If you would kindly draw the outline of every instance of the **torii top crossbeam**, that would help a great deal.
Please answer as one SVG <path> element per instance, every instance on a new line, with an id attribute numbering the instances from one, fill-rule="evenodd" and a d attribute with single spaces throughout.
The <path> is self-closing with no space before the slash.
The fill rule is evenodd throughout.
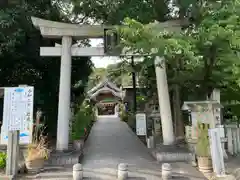
<path id="1" fill-rule="evenodd" d="M 35 17 L 31 17 L 34 26 L 39 29 L 43 37 L 50 38 L 60 38 L 64 36 L 70 36 L 74 38 L 75 39 L 96 38 L 102 38 L 104 35 L 104 29 L 110 29 L 118 27 L 116 26 L 95 25 L 82 25 L 66 23 L 51 21 Z M 179 31 L 181 22 L 178 20 L 170 20 L 172 21 L 167 21 L 162 23 L 158 23 L 158 29 L 160 30 L 164 30 Z"/>
<path id="2" fill-rule="evenodd" d="M 46 20 L 39 18 L 35 17 L 31 17 L 32 21 L 34 26 L 39 29 L 43 37 L 50 38 L 60 38 L 63 36 L 70 36 L 76 38 L 74 39 L 93 38 L 102 38 L 104 34 L 104 29 L 107 28 L 113 28 L 113 26 L 93 25 L 81 25 L 66 23 L 52 21 Z"/>

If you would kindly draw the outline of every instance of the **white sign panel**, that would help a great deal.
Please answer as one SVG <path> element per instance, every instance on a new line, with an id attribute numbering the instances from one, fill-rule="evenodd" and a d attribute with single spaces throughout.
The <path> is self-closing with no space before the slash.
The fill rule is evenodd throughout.
<path id="1" fill-rule="evenodd" d="M 209 133 L 210 147 L 211 151 L 212 161 L 214 172 L 215 172 L 217 176 L 224 176 L 225 174 L 225 170 L 224 161 L 223 152 L 221 144 L 220 133 L 218 128 L 213 128 L 215 129 L 209 129 Z"/>
<path id="2" fill-rule="evenodd" d="M 206 124 L 210 124 L 211 122 L 210 118 L 212 117 L 212 113 L 213 113 L 212 111 L 208 111 L 206 112 L 191 112 L 192 120 L 192 125 L 196 126 L 198 122 L 204 123 Z"/>
<path id="3" fill-rule="evenodd" d="M 147 130 L 146 125 L 146 114 L 142 113 L 138 113 L 140 114 L 136 114 L 136 129 L 137 135 L 143 136 L 146 135 L 146 128 Z"/>
<path id="4" fill-rule="evenodd" d="M 15 130 L 19 130 L 20 132 L 20 144 L 27 144 L 31 142 L 32 136 L 33 114 L 33 104 L 34 88 L 32 87 L 12 87 L 8 88 L 4 88 L 4 98 L 3 119 L 3 123 L 1 129 L 1 144 L 7 144 L 8 135 L 8 131 Z"/>

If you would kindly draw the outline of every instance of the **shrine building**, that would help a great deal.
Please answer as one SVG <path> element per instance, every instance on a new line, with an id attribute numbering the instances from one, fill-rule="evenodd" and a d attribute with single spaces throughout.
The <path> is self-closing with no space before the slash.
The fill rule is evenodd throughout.
<path id="1" fill-rule="evenodd" d="M 105 115 L 109 115 L 118 116 L 119 108 L 119 104 L 122 102 L 123 98 L 123 93 L 121 89 L 119 88 L 113 83 L 108 80 L 105 80 L 97 85 L 93 88 L 87 92 L 87 94 L 90 100 L 95 104 L 96 108 L 96 115 L 98 116 Z"/>

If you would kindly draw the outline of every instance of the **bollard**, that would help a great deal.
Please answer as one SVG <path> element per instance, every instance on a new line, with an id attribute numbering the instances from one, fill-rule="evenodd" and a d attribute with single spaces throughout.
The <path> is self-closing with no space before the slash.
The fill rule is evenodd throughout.
<path id="1" fill-rule="evenodd" d="M 118 180 L 126 180 L 128 177 L 128 173 L 127 164 L 121 163 L 118 165 Z"/>
<path id="2" fill-rule="evenodd" d="M 168 180 L 172 179 L 172 169 L 170 164 L 166 163 L 165 163 L 163 164 L 162 165 L 162 179 L 164 180 Z"/>
<path id="3" fill-rule="evenodd" d="M 83 178 L 83 170 L 82 165 L 78 163 L 79 164 L 75 164 L 73 167 L 73 180 L 82 180 Z"/>
<path id="4" fill-rule="evenodd" d="M 150 140 L 151 148 L 155 148 L 154 136 L 150 136 Z"/>
<path id="5" fill-rule="evenodd" d="M 197 167 L 197 161 L 196 156 L 193 152 L 191 155 L 191 163 L 193 167 Z"/>
<path id="6" fill-rule="evenodd" d="M 151 145 L 151 143 L 150 138 L 147 138 L 147 146 L 148 148 L 152 148 Z"/>

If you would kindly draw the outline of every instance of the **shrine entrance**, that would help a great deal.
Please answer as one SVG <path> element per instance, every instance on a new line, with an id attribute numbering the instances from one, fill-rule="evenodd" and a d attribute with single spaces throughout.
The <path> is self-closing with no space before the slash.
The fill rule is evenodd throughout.
<path id="1" fill-rule="evenodd" d="M 118 48 L 120 38 L 117 31 L 117 26 L 93 25 L 81 25 L 50 21 L 34 17 L 31 17 L 32 22 L 35 27 L 40 30 L 41 34 L 44 38 L 61 39 L 61 44 L 55 44 L 55 47 L 40 47 L 40 56 L 61 57 L 59 94 L 57 132 L 57 138 L 56 149 L 62 151 L 68 149 L 69 141 L 69 124 L 71 117 L 70 104 L 71 106 L 71 77 L 72 57 L 75 56 L 81 57 L 104 56 L 144 56 L 142 55 L 129 52 L 128 47 L 121 49 Z M 159 99 L 160 113 L 162 121 L 163 139 L 165 145 L 170 145 L 174 143 L 175 139 L 174 135 L 168 88 L 165 63 L 165 59 L 155 55 L 155 63 L 157 86 Z M 181 31 L 181 21 L 172 20 L 160 23 L 156 22 L 149 24 L 149 30 L 158 32 L 166 30 L 174 31 L 178 32 Z M 74 44 L 72 42 L 90 38 L 103 38 L 104 42 L 104 47 L 81 47 L 78 43 Z M 106 91 L 112 93 L 119 102 L 122 98 L 122 91 L 118 88 L 114 90 L 112 89 Z M 115 105 L 115 115 L 118 114 L 117 107 Z M 93 100 L 97 96 L 95 95 L 89 99 Z M 151 56 L 153 53 L 145 54 Z M 95 111 L 99 111 L 97 107 Z M 106 90 L 102 89 L 103 93 Z"/>
<path id="2" fill-rule="evenodd" d="M 115 113 L 115 107 L 117 104 L 113 102 L 109 103 L 104 103 L 100 102 L 100 104 L 99 102 L 97 106 L 98 110 L 98 115 L 114 115 Z"/>
<path id="3" fill-rule="evenodd" d="M 90 100 L 95 104 L 96 114 L 97 116 L 108 115 L 113 115 L 118 116 L 119 112 L 119 108 L 118 107 L 121 102 L 123 98 L 123 94 L 121 89 L 120 89 L 113 83 L 108 80 L 105 80 L 93 88 L 87 93 Z"/>

